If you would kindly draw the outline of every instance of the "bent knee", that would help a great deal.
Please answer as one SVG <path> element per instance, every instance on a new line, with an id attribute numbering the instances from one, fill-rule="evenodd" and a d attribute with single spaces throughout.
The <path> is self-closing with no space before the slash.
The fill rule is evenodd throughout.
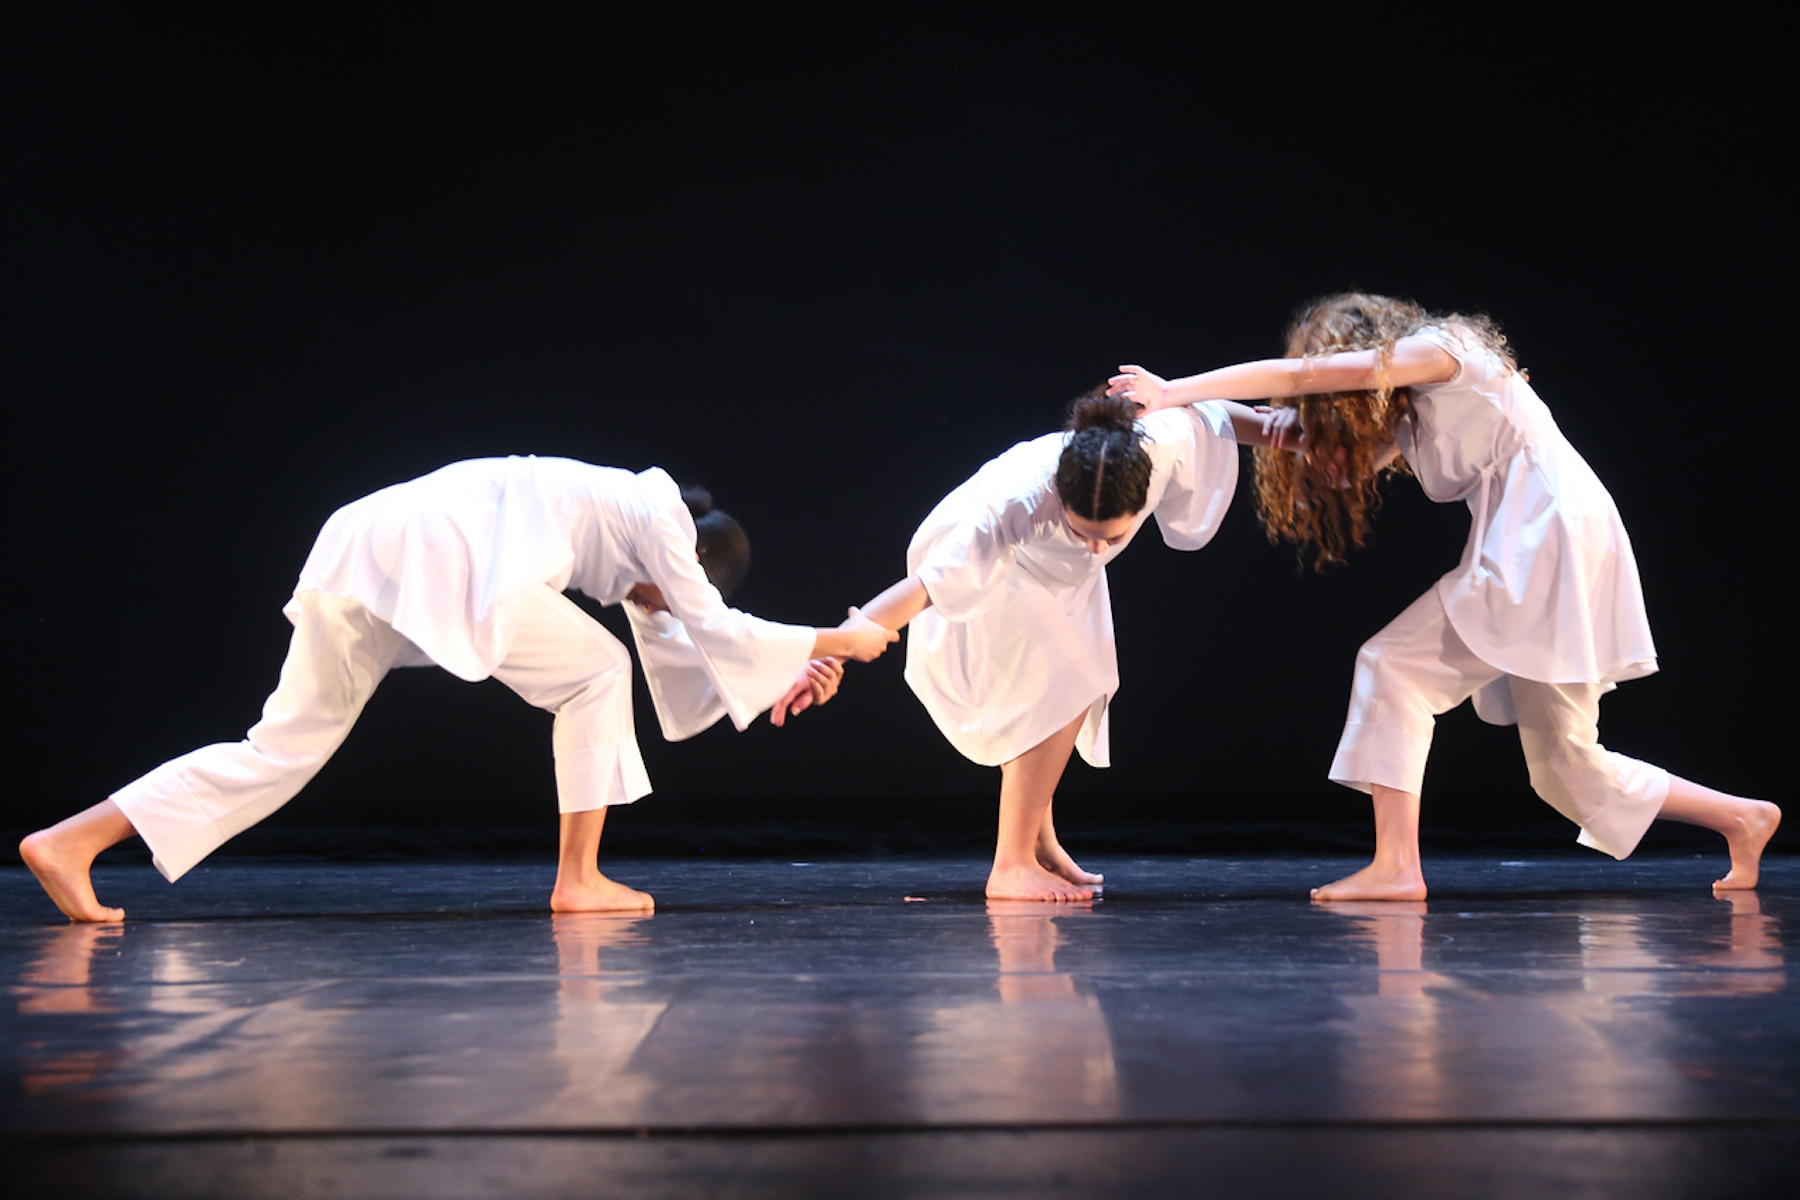
<path id="1" fill-rule="evenodd" d="M 1545 799 L 1568 794 L 1580 781 L 1605 778 L 1611 773 L 1605 752 L 1595 745 L 1568 738 L 1551 738 L 1527 749 L 1527 763 L 1530 783 L 1534 791 Z"/>
<path id="2" fill-rule="evenodd" d="M 1402 667 L 1385 651 L 1378 638 L 1364 644 L 1357 654 L 1352 689 L 1352 718 L 1410 728 L 1429 728 L 1435 720 L 1434 711 Z"/>

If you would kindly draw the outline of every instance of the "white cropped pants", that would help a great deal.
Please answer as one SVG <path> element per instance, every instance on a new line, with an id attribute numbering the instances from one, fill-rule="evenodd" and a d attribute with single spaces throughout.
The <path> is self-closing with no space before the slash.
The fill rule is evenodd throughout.
<path id="1" fill-rule="evenodd" d="M 111 796 L 151 849 L 156 867 L 170 881 L 177 879 L 227 840 L 267 817 L 301 790 L 344 741 L 370 696 L 391 668 L 420 659 L 418 648 L 355 600 L 311 590 L 296 596 L 295 628 L 276 689 L 243 742 L 207 746 L 158 767 Z M 514 643 L 493 675 L 530 703 L 555 714 L 553 745 L 560 811 L 577 812 L 633 801 L 651 791 L 635 738 L 630 689 L 631 660 L 625 646 L 560 593 L 542 585 L 523 595 Z"/>
<path id="2" fill-rule="evenodd" d="M 1664 769 L 1606 750 L 1598 741 L 1599 702 L 1606 685 L 1583 683 L 1546 683 L 1509 675 L 1477 658 L 1453 629 L 1434 588 L 1412 604 L 1362 648 L 1358 654 L 1347 723 L 1329 774 L 1332 780 L 1368 793 L 1376 784 L 1419 795 L 1437 714 L 1448 711 L 1480 691 L 1476 706 L 1483 718 L 1497 724 L 1517 723 L 1534 791 L 1555 809 L 1582 828 L 1577 841 L 1621 860 L 1631 853 L 1663 805 L 1669 790 L 1669 775 Z"/>

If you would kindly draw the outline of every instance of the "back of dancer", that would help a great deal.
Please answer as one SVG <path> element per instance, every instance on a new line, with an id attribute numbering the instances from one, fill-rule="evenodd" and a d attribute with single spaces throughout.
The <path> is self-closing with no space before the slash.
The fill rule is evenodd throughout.
<path id="1" fill-rule="evenodd" d="M 722 598 L 748 566 L 748 544 L 739 528 L 700 492 L 684 493 L 659 469 L 635 473 L 566 459 L 514 458 L 461 462 L 356 501 L 331 516 L 315 542 L 284 613 L 295 627 L 277 688 L 244 741 L 205 747 L 161 766 L 76 816 L 25 838 L 20 853 L 59 908 L 73 920 L 116 921 L 124 914 L 97 901 L 89 869 L 98 852 L 134 834 L 147 841 L 158 869 L 173 882 L 228 840 L 288 803 L 341 745 L 383 676 L 395 667 L 435 663 L 467 681 L 496 677 L 529 702 L 555 714 L 553 737 L 562 849 L 551 905 L 555 910 L 648 909 L 652 898 L 601 875 L 595 858 L 607 807 L 633 802 L 651 790 L 637 745 L 630 696 L 631 659 L 623 645 L 562 593 L 573 586 L 603 604 L 625 603 L 664 733 L 673 740 L 691 736 L 727 714 L 740 730 L 792 688 L 820 703 L 835 689 L 836 658 L 873 659 L 897 636 L 855 615 L 834 630 L 780 625 L 731 609 Z"/>

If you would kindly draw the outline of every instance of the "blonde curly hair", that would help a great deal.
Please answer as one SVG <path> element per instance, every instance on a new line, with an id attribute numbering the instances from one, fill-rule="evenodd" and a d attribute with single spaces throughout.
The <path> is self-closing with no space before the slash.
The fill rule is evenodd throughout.
<path id="1" fill-rule="evenodd" d="M 1255 484 L 1259 517 L 1270 540 L 1295 542 L 1304 558 L 1310 550 L 1314 569 L 1345 562 L 1350 549 L 1366 547 L 1374 514 L 1379 507 L 1381 478 L 1389 472 L 1410 473 L 1402 458 L 1382 470 L 1375 467 L 1399 423 L 1411 417 L 1413 396 L 1409 388 L 1394 389 L 1386 380 L 1395 342 L 1428 326 L 1453 327 L 1496 352 L 1514 370 L 1515 359 L 1500 329 L 1486 315 L 1434 314 L 1409 301 L 1355 291 L 1322 297 L 1299 310 L 1287 331 L 1285 357 L 1311 359 L 1342 351 L 1375 351 L 1378 387 L 1361 391 L 1311 394 L 1272 400 L 1276 407 L 1297 407 L 1308 446 L 1304 454 L 1258 447 L 1255 452 Z"/>

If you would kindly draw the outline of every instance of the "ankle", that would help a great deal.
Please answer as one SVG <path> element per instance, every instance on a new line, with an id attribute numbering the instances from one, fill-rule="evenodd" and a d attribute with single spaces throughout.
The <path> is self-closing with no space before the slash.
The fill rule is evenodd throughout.
<path id="1" fill-rule="evenodd" d="M 1416 875 L 1421 873 L 1422 867 L 1421 858 L 1415 850 L 1411 854 L 1400 852 L 1378 853 L 1373 857 L 1371 865 L 1377 870 L 1391 875 Z"/>
<path id="2" fill-rule="evenodd" d="M 591 887 L 599 883 L 603 878 L 596 864 L 560 864 L 555 885 L 558 888 L 582 888 Z"/>

